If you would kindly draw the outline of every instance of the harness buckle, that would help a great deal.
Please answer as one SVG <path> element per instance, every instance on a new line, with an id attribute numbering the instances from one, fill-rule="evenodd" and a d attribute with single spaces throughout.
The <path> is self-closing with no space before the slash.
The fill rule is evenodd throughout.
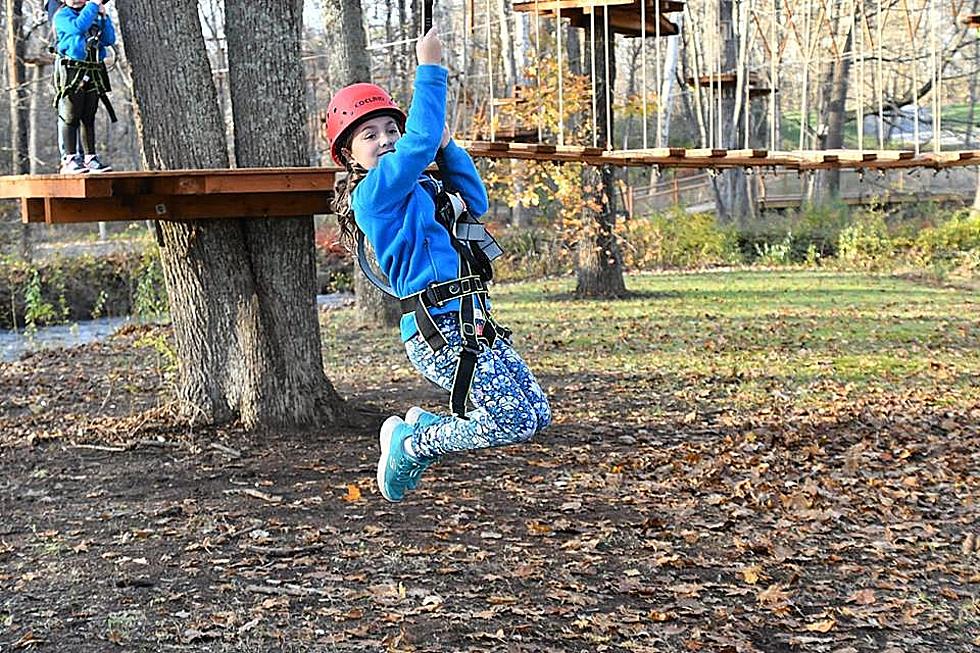
<path id="1" fill-rule="evenodd" d="M 438 294 L 435 288 L 436 284 L 431 284 L 422 292 L 425 298 L 429 305 L 434 306 L 440 306 L 443 304 L 439 299 Z"/>

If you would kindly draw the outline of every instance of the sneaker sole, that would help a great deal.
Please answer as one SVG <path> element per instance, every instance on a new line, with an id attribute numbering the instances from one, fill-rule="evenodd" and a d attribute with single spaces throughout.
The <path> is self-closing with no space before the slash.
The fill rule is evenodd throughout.
<path id="1" fill-rule="evenodd" d="M 383 424 L 380 430 L 379 441 L 381 452 L 378 463 L 376 480 L 380 491 L 386 500 L 393 503 L 400 501 L 391 497 L 385 492 L 385 486 L 384 479 L 391 442 L 395 427 L 404 421 L 400 417 L 392 416 L 387 419 Z"/>

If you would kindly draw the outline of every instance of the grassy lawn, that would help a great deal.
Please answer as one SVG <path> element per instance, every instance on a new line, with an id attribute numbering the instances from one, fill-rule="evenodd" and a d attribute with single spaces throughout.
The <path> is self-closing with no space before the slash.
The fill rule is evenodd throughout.
<path id="1" fill-rule="evenodd" d="M 559 378 L 595 374 L 626 380 L 630 378 L 654 379 L 661 396 L 648 399 L 665 410 L 671 402 L 666 389 L 690 409 L 755 411 L 776 401 L 804 409 L 862 393 L 929 396 L 935 404 L 971 403 L 980 400 L 980 298 L 975 292 L 927 286 L 903 279 L 838 273 L 745 271 L 690 274 L 644 274 L 629 276 L 627 283 L 635 298 L 605 302 L 572 299 L 573 279 L 558 279 L 496 287 L 497 319 L 516 330 L 518 348 L 541 375 Z M 334 311 L 327 319 L 324 336 L 328 373 L 342 384 L 363 376 L 350 363 L 369 365 L 378 379 L 399 379 L 413 375 L 393 334 L 364 330 L 350 334 L 348 314 Z M 632 392 L 628 383 L 618 391 Z"/>

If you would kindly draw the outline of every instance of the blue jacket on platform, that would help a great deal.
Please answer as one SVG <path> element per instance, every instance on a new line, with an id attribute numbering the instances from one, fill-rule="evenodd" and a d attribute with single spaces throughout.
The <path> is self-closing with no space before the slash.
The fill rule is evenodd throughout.
<path id="1" fill-rule="evenodd" d="M 93 25 L 100 25 L 102 30 L 99 46 L 98 61 L 103 61 L 106 56 L 106 47 L 112 45 L 116 42 L 116 36 L 113 24 L 109 17 L 100 15 L 100 8 L 98 3 L 88 2 L 80 9 L 74 9 L 65 5 L 54 14 L 54 27 L 56 39 L 56 49 L 58 53 L 69 58 L 82 61 L 86 60 L 86 40 Z"/>
<path id="2" fill-rule="evenodd" d="M 434 198 L 420 181 L 427 166 L 436 159 L 446 122 L 447 70 L 439 65 L 418 65 L 413 94 L 404 133 L 396 143 L 394 152 L 382 156 L 356 187 L 352 196 L 352 206 L 356 222 L 374 249 L 380 268 L 388 278 L 393 289 L 401 298 L 423 290 L 431 283 L 451 280 L 459 277 L 457 253 L 452 246 L 448 232 L 436 219 Z M 471 158 L 463 148 L 450 141 L 443 151 L 442 179 L 450 187 L 461 194 L 471 214 L 478 217 L 486 213 L 488 206 L 487 192 Z M 404 342 L 418 331 L 412 314 L 406 314 L 401 321 L 401 335 Z M 440 314 L 459 310 L 459 300 L 452 300 L 443 307 L 431 309 L 430 314 Z"/>

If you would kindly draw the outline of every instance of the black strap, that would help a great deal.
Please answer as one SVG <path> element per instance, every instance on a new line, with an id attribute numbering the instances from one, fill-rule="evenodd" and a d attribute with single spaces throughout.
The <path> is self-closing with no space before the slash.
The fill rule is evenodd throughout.
<path id="1" fill-rule="evenodd" d="M 105 107 L 112 123 L 119 122 L 108 96 L 111 88 L 108 72 L 104 62 L 82 61 L 76 60 L 60 55 L 57 64 L 63 67 L 62 85 L 58 88 L 54 98 L 54 107 L 63 98 L 84 88 L 87 83 L 91 83 L 93 91 L 98 93 L 100 100 Z"/>
<path id="2" fill-rule="evenodd" d="M 460 302 L 459 323 L 462 340 L 462 348 L 457 360 L 450 396 L 451 411 L 460 419 L 466 419 L 466 407 L 481 351 L 484 346 L 489 349 L 500 336 L 509 342 L 511 331 L 493 322 L 490 314 L 486 283 L 492 279 L 491 260 L 500 254 L 499 247 L 478 221 L 465 222 L 463 240 L 455 232 L 455 220 L 444 221 L 445 216 L 439 215 L 439 196 L 447 192 L 438 180 L 429 178 L 435 187 L 438 218 L 449 234 L 451 243 L 458 256 L 458 278 L 449 281 L 433 283 L 420 292 L 404 297 L 398 297 L 394 290 L 376 274 L 367 259 L 364 233 L 358 229 L 355 238 L 358 263 L 368 280 L 386 294 L 398 298 L 403 314 L 413 314 L 419 333 L 434 353 L 448 344 L 435 322 L 429 309 L 443 306 L 449 301 L 456 299 Z M 482 333 L 477 333 L 476 308 L 479 303 L 484 319 Z M 435 160 L 440 163 L 442 150 Z"/>

